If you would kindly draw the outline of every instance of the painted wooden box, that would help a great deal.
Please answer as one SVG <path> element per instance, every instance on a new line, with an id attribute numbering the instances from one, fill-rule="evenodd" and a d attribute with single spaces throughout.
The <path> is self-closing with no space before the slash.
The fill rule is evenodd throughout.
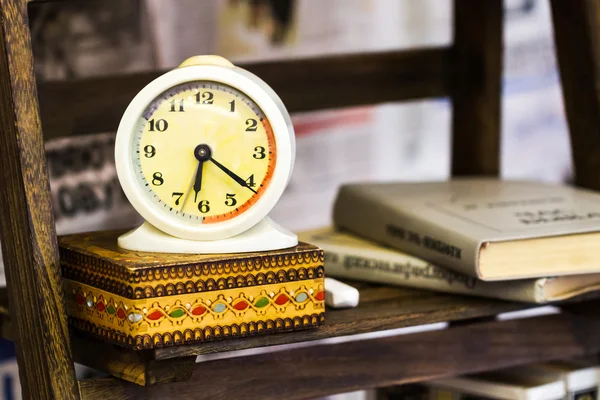
<path id="1" fill-rule="evenodd" d="M 325 321 L 323 251 L 315 246 L 304 243 L 292 248 L 267 252 L 211 255 L 195 255 L 135 252 L 121 249 L 117 245 L 117 238 L 123 231 L 111 231 L 60 236 L 59 243 L 67 311 L 70 325 L 101 339 L 134 349 L 142 349 L 187 344 L 220 339 L 242 337 L 317 327 Z"/>

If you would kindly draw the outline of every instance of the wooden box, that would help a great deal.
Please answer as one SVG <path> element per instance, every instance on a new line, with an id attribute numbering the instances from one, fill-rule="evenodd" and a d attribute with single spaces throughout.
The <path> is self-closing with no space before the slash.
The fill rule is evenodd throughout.
<path id="1" fill-rule="evenodd" d="M 59 243 L 67 311 L 70 325 L 104 340 L 134 349 L 143 349 L 192 343 L 218 339 L 234 338 L 317 327 L 323 323 L 325 311 L 323 253 L 318 247 L 304 243 L 292 248 L 268 252 L 208 255 L 192 255 L 136 252 L 120 249 L 117 245 L 117 238 L 123 231 L 110 231 L 60 236 Z"/>

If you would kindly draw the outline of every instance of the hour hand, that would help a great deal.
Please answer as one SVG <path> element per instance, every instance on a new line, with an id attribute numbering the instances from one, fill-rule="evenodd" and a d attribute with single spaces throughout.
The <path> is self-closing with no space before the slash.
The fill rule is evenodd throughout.
<path id="1" fill-rule="evenodd" d="M 196 172 L 195 179 L 193 187 L 195 193 L 194 202 L 195 203 L 197 202 L 197 198 L 200 191 L 201 191 L 202 185 L 202 175 L 204 161 L 199 161 L 198 166 Z"/>
<path id="2" fill-rule="evenodd" d="M 211 161 L 220 169 L 242 186 L 247 188 L 253 192 L 258 193 L 246 183 L 246 181 L 233 172 L 223 165 L 211 157 L 210 160 Z"/>
<path id="3" fill-rule="evenodd" d="M 193 188 L 195 192 L 195 196 L 194 201 L 196 204 L 198 195 L 201 190 L 202 184 L 202 176 L 203 166 L 204 162 L 211 158 L 211 150 L 209 146 L 205 144 L 199 144 L 194 150 L 194 156 L 198 161 L 198 165 L 194 182 Z"/>

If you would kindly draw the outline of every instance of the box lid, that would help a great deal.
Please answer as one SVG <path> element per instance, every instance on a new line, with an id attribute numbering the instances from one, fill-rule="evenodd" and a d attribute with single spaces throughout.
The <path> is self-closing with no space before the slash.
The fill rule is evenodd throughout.
<path id="1" fill-rule="evenodd" d="M 303 242 L 292 248 L 256 253 L 212 254 L 208 255 L 196 254 L 179 254 L 138 252 L 118 248 L 117 239 L 125 230 L 110 231 L 92 232 L 61 236 L 58 238 L 63 278 L 75 281 L 125 297 L 135 299 L 155 297 L 269 284 L 323 277 L 323 251 L 317 247 Z"/>

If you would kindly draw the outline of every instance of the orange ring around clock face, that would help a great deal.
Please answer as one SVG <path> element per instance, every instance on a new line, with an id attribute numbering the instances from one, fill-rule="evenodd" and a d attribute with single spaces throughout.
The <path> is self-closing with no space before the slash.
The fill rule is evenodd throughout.
<path id="1" fill-rule="evenodd" d="M 133 137 L 133 165 L 139 183 L 157 208 L 189 223 L 210 224 L 230 220 L 242 214 L 253 206 L 267 190 L 272 179 L 277 159 L 277 148 L 271 124 L 262 111 L 250 97 L 232 87 L 219 83 L 207 81 L 198 81 L 181 84 L 168 90 L 154 100 L 146 109 L 142 116 L 144 123 L 140 132 Z M 198 149 L 203 155 L 195 154 Z M 197 178 L 199 171 L 201 178 Z"/>
<path id="2" fill-rule="evenodd" d="M 277 158 L 275 140 L 271 126 L 266 117 L 262 119 L 262 124 L 267 135 L 268 139 L 268 155 L 269 161 L 266 174 L 261 185 L 256 189 L 257 193 L 252 195 L 249 200 L 239 207 L 239 211 L 231 212 L 226 214 L 205 218 L 203 223 L 211 223 L 225 221 L 235 217 L 235 216 L 239 215 L 248 209 L 257 202 L 261 195 L 268 186 L 272 178 Z"/>

